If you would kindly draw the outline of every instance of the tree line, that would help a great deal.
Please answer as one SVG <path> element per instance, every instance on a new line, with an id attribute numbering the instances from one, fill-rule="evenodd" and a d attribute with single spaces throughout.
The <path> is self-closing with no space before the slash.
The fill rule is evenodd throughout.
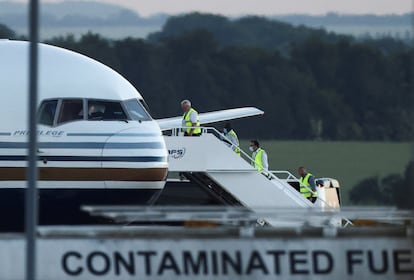
<path id="1" fill-rule="evenodd" d="M 370 177 L 363 180 L 353 187 L 349 194 L 350 200 L 353 204 L 365 205 L 389 205 L 404 209 L 413 209 L 414 207 L 412 202 L 414 197 L 414 161 L 411 161 L 407 166 L 403 175 L 395 174 L 391 174 L 383 178 L 379 178 L 378 176 Z"/>
<path id="2" fill-rule="evenodd" d="M 108 65 L 121 73 L 142 93 L 156 118 L 180 115 L 179 101 L 185 98 L 192 100 L 195 108 L 201 112 L 244 106 L 255 106 L 265 111 L 264 117 L 234 122 L 234 126 L 242 138 L 283 139 L 366 140 L 408 141 L 414 139 L 414 111 L 413 76 L 414 48 L 395 39 L 389 39 L 359 41 L 349 36 L 340 36 L 321 30 L 294 26 L 273 20 L 255 17 L 232 20 L 219 16 L 195 14 L 169 18 L 161 32 L 150 35 L 147 39 L 126 38 L 122 40 L 110 40 L 89 32 L 78 39 L 70 36 L 52 38 L 47 43 L 67 48 L 82 53 Z M 0 36 L 5 32 L 9 37 L 16 35 L 4 26 L 0 26 Z"/>

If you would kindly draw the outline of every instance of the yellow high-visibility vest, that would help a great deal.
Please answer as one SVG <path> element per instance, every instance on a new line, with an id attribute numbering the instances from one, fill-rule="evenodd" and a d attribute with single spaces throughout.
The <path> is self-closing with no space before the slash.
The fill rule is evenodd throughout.
<path id="1" fill-rule="evenodd" d="M 236 140 L 236 143 L 230 143 L 232 144 L 236 146 L 238 147 L 232 147 L 233 151 L 237 153 L 240 157 L 240 149 L 238 148 L 239 144 L 238 136 L 237 135 L 234 130 L 232 130 L 226 134 L 230 141 L 233 136 Z"/>
<path id="2" fill-rule="evenodd" d="M 189 134 L 193 126 L 193 124 L 191 121 L 190 117 L 192 112 L 195 112 L 197 116 L 196 127 L 193 131 L 193 134 L 201 134 L 200 121 L 199 123 L 198 116 L 198 112 L 192 108 L 190 108 L 185 114 L 184 112 L 183 118 L 186 127 L 190 127 L 186 129 L 187 134 L 188 132 Z"/>
<path id="3" fill-rule="evenodd" d="M 259 148 L 258 149 L 256 152 L 254 160 L 254 166 L 259 172 L 263 171 L 263 168 L 262 155 L 265 151 L 263 149 Z"/>
<path id="4" fill-rule="evenodd" d="M 311 186 L 309 182 L 309 178 L 314 175 L 310 174 L 312 173 L 308 173 L 304 176 L 306 177 L 301 177 L 299 181 L 300 181 L 300 193 L 306 198 L 308 198 L 312 196 L 315 197 L 317 197 L 317 192 L 315 189 L 315 191 L 312 195 L 311 189 L 310 191 Z"/>

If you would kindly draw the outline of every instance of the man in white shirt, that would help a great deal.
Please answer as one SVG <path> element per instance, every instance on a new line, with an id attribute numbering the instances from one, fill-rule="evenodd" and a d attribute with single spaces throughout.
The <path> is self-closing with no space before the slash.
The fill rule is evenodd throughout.
<path id="1" fill-rule="evenodd" d="M 239 142 L 238 137 L 236 133 L 229 122 L 227 122 L 224 127 L 223 130 L 224 135 L 225 137 L 225 141 L 228 146 L 232 148 L 232 150 L 238 154 L 240 156 Z"/>
<path id="2" fill-rule="evenodd" d="M 181 102 L 181 106 L 184 113 L 183 116 L 182 122 L 182 126 L 184 130 L 184 135 L 187 136 L 199 136 L 201 135 L 201 131 L 200 124 L 198 117 L 198 112 L 194 109 L 191 106 L 191 102 L 188 100 L 184 100 Z"/>
<path id="3" fill-rule="evenodd" d="M 254 161 L 252 164 L 258 171 L 264 173 L 262 174 L 268 175 L 266 171 L 267 171 L 269 167 L 267 154 L 264 149 L 260 148 L 260 144 L 259 144 L 258 140 L 251 140 L 250 146 L 249 148 L 252 153 L 252 158 Z"/>

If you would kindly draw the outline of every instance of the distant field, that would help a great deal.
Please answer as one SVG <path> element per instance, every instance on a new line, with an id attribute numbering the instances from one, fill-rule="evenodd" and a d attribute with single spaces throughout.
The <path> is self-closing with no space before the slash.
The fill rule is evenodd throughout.
<path id="1" fill-rule="evenodd" d="M 65 36 L 71 34 L 75 36 L 75 38 L 79 38 L 88 32 L 97 33 L 106 38 L 117 40 L 123 39 L 127 37 L 142 38 L 146 38 L 150 34 L 161 30 L 162 26 L 154 24 L 142 26 L 137 25 L 123 26 L 95 26 L 73 27 L 53 26 L 41 27 L 40 32 L 41 39 L 44 40 L 59 36 Z M 326 25 L 322 27 L 329 32 L 333 32 L 339 34 L 346 34 L 356 36 L 356 37 L 369 35 L 374 38 L 380 38 L 386 36 L 390 36 L 402 39 L 408 39 L 414 36 L 413 31 L 409 25 L 393 26 L 378 26 L 344 25 Z M 12 26 L 12 29 L 20 35 L 28 35 L 27 27 L 20 27 Z M 320 28 L 322 26 L 315 26 L 316 28 Z"/>
<path id="2" fill-rule="evenodd" d="M 134 26 L 120 26 L 108 27 L 104 26 L 88 27 L 42 27 L 40 31 L 41 40 L 45 40 L 60 36 L 65 36 L 71 34 L 75 36 L 75 38 L 79 38 L 83 35 L 89 32 L 97 33 L 106 38 L 117 40 L 119 39 L 123 39 L 127 37 L 141 38 L 145 38 L 149 34 L 160 30 L 160 26 L 155 25 L 153 26 L 144 26 L 140 27 Z M 28 35 L 27 28 L 13 28 L 19 35 Z"/>
<path id="3" fill-rule="evenodd" d="M 381 177 L 394 173 L 401 174 L 403 173 L 408 162 L 413 158 L 414 150 L 413 144 L 409 143 L 360 142 L 327 142 L 305 141 L 262 141 L 261 146 L 267 151 L 269 158 L 270 170 L 288 170 L 297 176 L 296 170 L 299 165 L 304 165 L 317 177 L 330 177 L 338 179 L 341 185 L 341 192 L 345 205 L 349 205 L 348 193 L 351 188 L 360 181 L 365 178 L 377 175 Z M 247 151 L 248 141 L 242 141 L 241 145 L 245 151 Z"/>
<path id="4" fill-rule="evenodd" d="M 362 36 L 366 36 L 368 35 L 374 38 L 388 37 L 389 36 L 400 39 L 406 39 L 408 40 L 414 36 L 412 28 L 409 24 L 405 25 L 381 25 L 377 26 L 367 25 L 341 25 L 325 25 L 324 28 L 328 31 L 333 32 L 339 34 L 343 34 L 352 35 L 357 37 Z"/>

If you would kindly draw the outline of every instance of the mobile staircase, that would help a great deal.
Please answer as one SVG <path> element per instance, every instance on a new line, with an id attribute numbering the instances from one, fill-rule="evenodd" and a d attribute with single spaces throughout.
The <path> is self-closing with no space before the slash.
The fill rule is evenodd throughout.
<path id="1" fill-rule="evenodd" d="M 257 171 L 251 164 L 253 160 L 250 156 L 238 147 L 241 152 L 240 156 L 231 149 L 223 140 L 225 136 L 215 129 L 204 127 L 202 131 L 202 135 L 198 137 L 184 137 L 178 128 L 170 130 L 164 137 L 169 153 L 169 172 L 176 172 L 185 177 L 193 183 L 201 187 L 225 205 L 238 206 L 243 206 L 257 213 L 263 212 L 264 209 L 291 208 L 307 208 L 317 210 L 338 210 L 338 203 L 330 203 L 324 199 L 326 195 L 325 189 L 332 188 L 331 181 L 325 180 L 326 186 L 318 188 L 318 199 L 314 204 L 302 196 L 298 190 L 299 182 L 297 178 L 288 171 L 272 171 L 266 170 L 262 173 Z M 273 226 L 282 226 L 281 221 L 268 218 L 264 218 L 265 222 Z"/>

